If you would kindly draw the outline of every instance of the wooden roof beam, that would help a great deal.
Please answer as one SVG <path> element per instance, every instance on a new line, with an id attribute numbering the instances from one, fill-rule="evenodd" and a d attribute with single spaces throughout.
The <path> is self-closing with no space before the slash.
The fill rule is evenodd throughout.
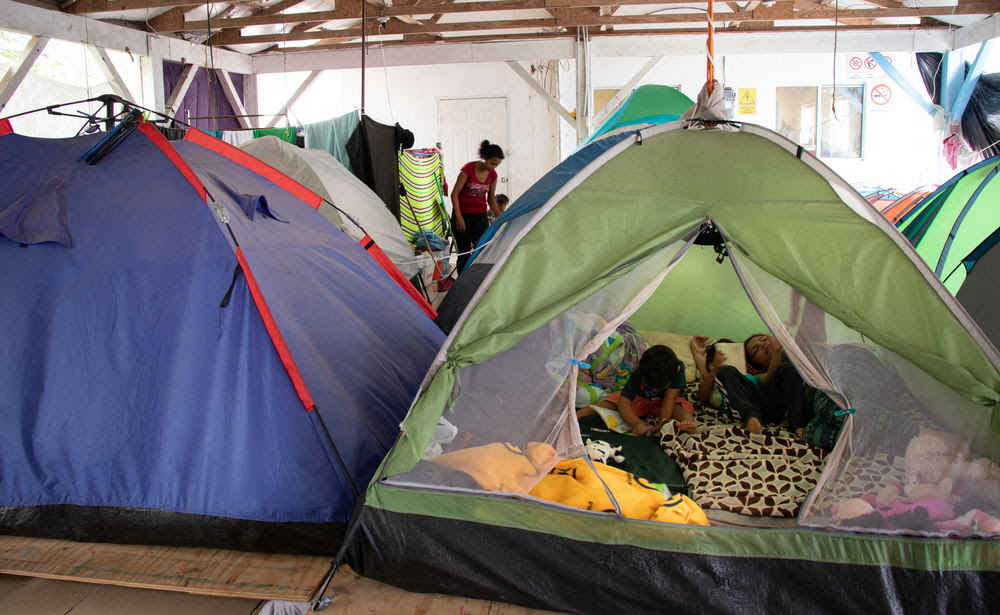
<path id="1" fill-rule="evenodd" d="M 815 0 L 794 0 L 794 8 L 801 10 L 825 10 L 831 13 L 830 17 L 835 18 L 838 23 L 852 25 L 870 25 L 874 21 L 870 18 L 861 19 L 855 18 L 839 18 L 840 10 L 836 7 L 827 5 Z M 891 8 L 898 8 L 902 5 L 898 5 Z"/>
<path id="2" fill-rule="evenodd" d="M 192 7 L 205 5 L 205 1 L 191 0 L 77 0 L 63 9 L 66 13 L 77 14 L 84 14 L 108 12 L 115 12 L 128 10 L 182 7 Z"/>
<path id="3" fill-rule="evenodd" d="M 500 0 L 492 2 L 467 2 L 448 4 L 410 4 L 379 8 L 375 11 L 368 11 L 368 17 L 434 14 L 439 15 L 459 13 L 547 9 L 584 8 L 598 8 L 602 6 L 599 0 Z M 339 0 L 342 5 L 332 10 L 300 13 L 290 15 L 276 15 L 268 16 L 264 14 L 226 20 L 226 27 L 240 28 L 255 25 L 271 25 L 292 22 L 302 23 L 362 18 L 360 0 Z M 623 0 L 613 8 L 623 6 L 666 5 L 689 5 L 692 0 Z M 193 20 L 184 23 L 175 31 L 196 30 L 205 30 L 208 23 L 204 20 Z M 795 0 L 778 0 L 779 3 L 790 3 Z M 942 9 L 943 14 L 950 12 Z"/>
<path id="4" fill-rule="evenodd" d="M 944 24 L 931 28 L 922 28 L 915 25 L 883 24 L 875 24 L 867 26 L 845 26 L 841 25 L 813 26 L 794 26 L 776 27 L 766 22 L 749 22 L 740 26 L 728 26 L 716 28 L 716 33 L 746 33 L 750 30 L 755 31 L 769 31 L 781 33 L 864 32 L 877 32 L 881 31 L 904 32 L 923 30 L 946 30 L 950 28 Z M 573 37 L 574 33 L 570 32 L 544 32 L 498 35 L 479 35 L 446 37 L 448 43 L 482 43 L 548 40 Z M 287 54 L 295 54 L 304 52 L 356 50 L 361 47 L 359 42 L 352 42 L 341 44 L 320 43 L 314 46 L 286 49 Z M 704 27 L 697 28 L 657 29 L 641 30 L 641 36 L 668 36 L 703 35 L 705 31 Z M 606 30 L 591 32 L 591 38 L 606 37 L 636 36 L 638 31 Z M 377 44 L 387 47 L 412 46 L 411 42 L 401 41 L 385 41 Z"/>
<path id="5" fill-rule="evenodd" d="M 422 25 L 391 23 L 379 31 L 380 35 L 410 34 L 438 32 L 458 32 L 534 28 L 545 28 L 667 23 L 704 23 L 704 15 L 699 12 L 687 14 L 619 16 L 603 17 L 593 13 L 575 13 L 564 18 L 509 20 Z M 982 2 L 967 3 L 963 6 L 938 8 L 934 7 L 887 9 L 845 10 L 838 13 L 842 19 L 858 18 L 863 19 L 886 17 L 920 17 L 947 14 L 989 14 L 1000 12 L 1000 2 L 991 0 Z M 811 10 L 791 11 L 791 6 L 776 5 L 747 12 L 725 14 L 718 22 L 733 21 L 790 21 L 827 19 L 831 17 L 828 10 Z M 250 36 L 230 36 L 218 42 L 225 45 L 324 39 L 361 36 L 361 28 L 350 28 L 315 32 Z"/>

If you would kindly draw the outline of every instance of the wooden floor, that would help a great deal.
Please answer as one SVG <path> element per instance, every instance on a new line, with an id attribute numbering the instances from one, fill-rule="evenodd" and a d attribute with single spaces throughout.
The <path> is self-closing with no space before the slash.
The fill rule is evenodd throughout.
<path id="1" fill-rule="evenodd" d="M 0 574 L 0 614 L 9 615 L 253 615 L 265 604 L 263 600 L 197 595 L 178 592 Z M 359 576 L 345 565 L 337 571 L 327 595 L 333 598 L 330 606 L 321 613 L 331 615 L 356 615 L 390 613 L 402 615 L 524 615 L 550 613 L 512 605 L 434 594 L 420 594 L 408 592 Z"/>

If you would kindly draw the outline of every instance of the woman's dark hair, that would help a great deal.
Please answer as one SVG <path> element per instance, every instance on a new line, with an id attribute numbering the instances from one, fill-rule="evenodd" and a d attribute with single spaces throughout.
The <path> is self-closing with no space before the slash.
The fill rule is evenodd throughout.
<path id="1" fill-rule="evenodd" d="M 667 386 L 677 371 L 680 363 L 674 351 L 665 345 L 653 345 L 642 354 L 636 371 L 645 381 L 647 387 L 657 389 Z"/>
<path id="2" fill-rule="evenodd" d="M 496 144 L 492 144 L 487 140 L 483 140 L 480 145 L 479 152 L 480 159 L 487 160 L 491 158 L 496 158 L 502 160 L 504 159 L 504 154 L 502 148 Z"/>

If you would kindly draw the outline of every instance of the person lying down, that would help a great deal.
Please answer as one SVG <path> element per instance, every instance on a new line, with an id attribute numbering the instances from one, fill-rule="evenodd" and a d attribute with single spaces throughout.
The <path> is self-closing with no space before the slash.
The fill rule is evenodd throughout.
<path id="1" fill-rule="evenodd" d="M 609 394 L 605 400 L 577 410 L 577 418 L 599 413 L 595 407 L 617 410 L 634 435 L 658 435 L 662 424 L 672 420 L 677 421 L 679 430 L 696 434 L 698 430 L 691 406 L 681 395 L 686 386 L 683 363 L 669 347 L 662 345 L 655 345 L 646 350 L 641 356 L 637 367 L 621 391 Z"/>
<path id="2" fill-rule="evenodd" d="M 767 334 L 754 334 L 744 342 L 748 373 L 744 374 L 727 364 L 727 358 L 721 350 L 710 357 L 708 339 L 697 335 L 691 341 L 691 351 L 701 378 L 696 396 L 698 402 L 704 404 L 708 402 L 713 391 L 717 387 L 722 396 L 721 412 L 742 424 L 750 434 L 761 434 L 764 424 L 775 424 L 787 420 L 790 429 L 800 439 L 804 438 L 806 423 L 810 420 L 806 389 L 801 377 L 785 355 L 782 346 L 774 336 Z"/>

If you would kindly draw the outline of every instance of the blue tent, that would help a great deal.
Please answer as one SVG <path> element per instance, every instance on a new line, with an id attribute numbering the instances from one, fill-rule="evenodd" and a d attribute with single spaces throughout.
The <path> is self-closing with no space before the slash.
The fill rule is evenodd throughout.
<path id="1" fill-rule="evenodd" d="M 145 122 L 95 165 L 78 161 L 103 135 L 47 140 L 0 133 L 0 317 L 9 331 L 0 355 L 0 533 L 122 543 L 175 544 L 289 552 L 334 553 L 357 499 L 398 433 L 398 426 L 443 338 L 439 330 L 367 251 L 320 215 L 317 195 L 237 149 L 192 129 L 185 141 L 169 143 Z"/>

